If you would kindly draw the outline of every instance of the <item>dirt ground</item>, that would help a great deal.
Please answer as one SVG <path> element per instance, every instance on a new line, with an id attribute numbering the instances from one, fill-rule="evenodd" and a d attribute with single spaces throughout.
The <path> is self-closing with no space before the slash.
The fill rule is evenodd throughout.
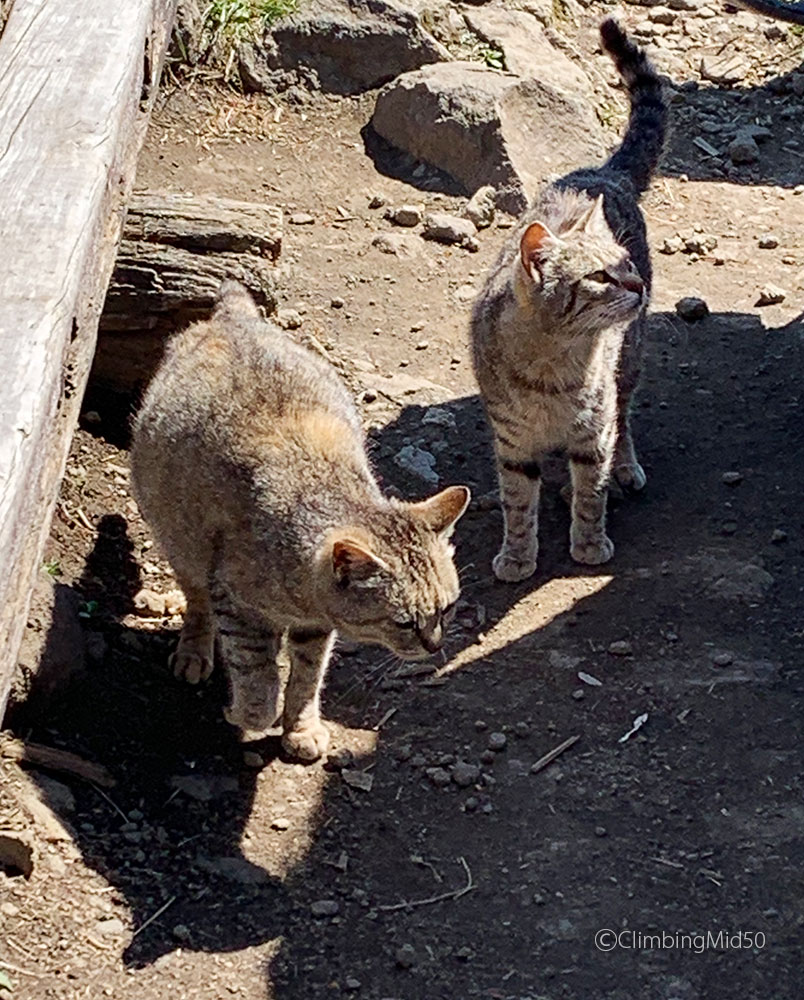
<path id="1" fill-rule="evenodd" d="M 691 1000 L 740 996 L 792 1000 L 804 994 L 804 807 L 802 779 L 804 537 L 801 519 L 804 301 L 804 101 L 755 85 L 726 90 L 713 86 L 674 92 L 672 137 L 662 172 L 644 202 L 657 270 L 647 365 L 635 415 L 636 438 L 650 483 L 643 497 L 612 502 L 613 562 L 594 571 L 568 558 L 568 512 L 553 487 L 543 502 L 540 567 L 534 579 L 514 586 L 495 583 L 489 569 L 501 532 L 490 446 L 467 355 L 467 317 L 472 295 L 505 236 L 506 217 L 479 235 L 479 253 L 422 242 L 407 256 L 383 254 L 371 240 L 392 227 L 370 198 L 458 209 L 466 200 L 383 152 L 368 156 L 363 135 L 372 100 L 314 97 L 301 106 L 197 88 L 168 91 L 154 118 L 138 172 L 138 185 L 265 200 L 314 217 L 312 225 L 286 225 L 279 283 L 281 299 L 342 365 L 364 411 L 377 467 L 386 486 L 412 497 L 433 490 L 394 460 L 407 443 L 430 451 L 441 483 L 466 482 L 475 498 L 456 535 L 464 596 L 444 658 L 412 672 L 378 650 L 341 648 L 334 657 L 323 706 L 336 751 L 326 763 L 307 767 L 282 761 L 274 738 L 244 748 L 221 715 L 225 687 L 219 676 L 199 690 L 175 682 L 165 665 L 181 621 L 169 604 L 145 615 L 133 600 L 142 587 L 166 595 L 175 585 L 129 495 L 125 429 L 132 403 L 90 387 L 45 557 L 87 664 L 44 710 L 35 698 L 11 717 L 18 734 L 101 761 L 117 779 L 111 791 L 28 772 L 71 834 L 44 845 L 30 879 L 0 874 L 1 965 L 18 1000 L 110 997 L 275 1000 L 329 997 L 524 1000 Z M 721 169 L 695 141 L 721 122 L 767 125 L 769 133 L 756 166 Z M 705 297 L 710 316 L 687 324 L 673 310 L 689 294 Z M 699 253 L 659 251 L 677 234 L 706 244 Z M 579 737 L 554 763 L 532 774 L 533 763 L 570 737 Z M 757 307 L 759 290 L 769 282 L 787 291 L 781 304 Z M 5 764 L 3 795 L 21 779 Z M 67 641 L 63 631 L 47 636 L 51 648 Z"/>

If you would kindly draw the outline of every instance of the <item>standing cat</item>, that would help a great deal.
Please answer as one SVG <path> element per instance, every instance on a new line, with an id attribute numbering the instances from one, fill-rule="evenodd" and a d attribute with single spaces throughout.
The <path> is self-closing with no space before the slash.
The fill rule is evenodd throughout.
<path id="1" fill-rule="evenodd" d="M 174 662 L 175 673 L 194 684 L 211 674 L 216 635 L 232 693 L 226 719 L 243 729 L 264 730 L 276 721 L 279 683 L 275 661 L 278 644 L 286 632 L 291 665 L 282 714 L 283 746 L 292 756 L 313 761 L 325 751 L 329 737 L 319 718 L 319 693 L 337 630 L 357 641 L 383 644 L 402 657 L 417 659 L 439 649 L 459 591 L 449 535 L 470 500 L 467 487 L 453 486 L 423 502 L 405 503 L 384 497 L 371 473 L 357 410 L 334 369 L 261 318 L 245 288 L 226 281 L 211 320 L 192 325 L 172 341 L 136 418 L 131 458 L 133 483 L 138 501 L 187 596 L 187 610 Z"/>
<path id="2" fill-rule="evenodd" d="M 645 225 L 637 200 L 647 187 L 663 146 L 667 113 L 660 80 L 643 52 L 634 45 L 612 18 L 601 23 L 601 39 L 631 93 L 630 121 L 622 144 L 602 167 L 580 169 L 547 186 L 520 220 L 493 267 L 474 306 L 471 327 L 475 372 L 494 434 L 505 526 L 502 546 L 492 565 L 497 578 L 507 581 L 521 580 L 535 572 L 538 546 L 537 529 L 541 458 L 559 447 L 568 453 L 572 483 L 571 557 L 580 563 L 599 564 L 611 558 L 614 548 L 604 529 L 607 487 L 611 470 L 622 486 L 638 490 L 645 486 L 645 475 L 636 458 L 629 423 L 629 403 L 640 373 L 644 319 L 650 292 L 651 270 Z"/>

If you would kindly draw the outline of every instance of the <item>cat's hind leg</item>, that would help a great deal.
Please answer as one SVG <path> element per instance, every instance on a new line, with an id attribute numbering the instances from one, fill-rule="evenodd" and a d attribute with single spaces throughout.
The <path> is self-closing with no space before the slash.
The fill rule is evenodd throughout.
<path id="1" fill-rule="evenodd" d="M 624 491 L 640 491 L 646 486 L 646 476 L 643 468 L 637 458 L 630 423 L 630 411 L 632 398 L 641 374 L 645 334 L 645 318 L 643 313 L 630 326 L 626 332 L 617 377 L 617 440 L 613 463 L 613 477 Z"/>
<path id="2" fill-rule="evenodd" d="M 179 578 L 187 605 L 176 651 L 170 656 L 169 663 L 176 677 L 192 684 L 196 684 L 209 678 L 214 668 L 214 626 L 209 595 L 206 587 L 196 587 Z"/>
<path id="3" fill-rule="evenodd" d="M 283 729 L 282 744 L 287 753 L 301 760 L 310 761 L 318 759 L 326 750 L 329 743 L 329 733 L 320 718 L 320 692 L 335 638 L 335 631 L 291 629 L 288 635 L 288 648 L 291 664 L 290 674 L 286 686 L 282 721 Z"/>

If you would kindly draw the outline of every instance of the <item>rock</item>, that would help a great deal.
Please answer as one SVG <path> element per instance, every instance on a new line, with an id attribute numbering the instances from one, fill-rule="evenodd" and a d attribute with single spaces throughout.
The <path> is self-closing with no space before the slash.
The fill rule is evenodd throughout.
<path id="1" fill-rule="evenodd" d="M 99 920 L 95 924 L 95 929 L 96 933 L 104 937 L 121 936 L 125 931 L 125 926 L 121 920 L 117 918 L 108 918 Z"/>
<path id="2" fill-rule="evenodd" d="M 728 471 L 723 473 L 721 480 L 724 484 L 733 486 L 739 484 L 743 479 L 743 475 L 737 471 Z"/>
<path id="3" fill-rule="evenodd" d="M 736 83 L 744 79 L 750 67 L 746 58 L 740 54 L 733 54 L 729 48 L 721 55 L 706 55 L 702 58 L 701 67 L 701 74 L 703 78 L 717 84 L 726 85 Z"/>
<path id="4" fill-rule="evenodd" d="M 273 318 L 274 320 L 282 329 L 293 330 L 302 327 L 303 319 L 298 310 L 290 308 L 278 309 Z"/>
<path id="5" fill-rule="evenodd" d="M 133 604 L 136 611 L 143 617 L 162 617 L 165 612 L 165 596 L 154 591 L 148 588 L 143 588 L 133 597 Z"/>
<path id="6" fill-rule="evenodd" d="M 778 247 L 779 243 L 777 237 L 772 234 L 767 234 L 760 237 L 758 243 L 759 248 L 764 249 L 774 249 Z"/>
<path id="7" fill-rule="evenodd" d="M 716 651 L 710 657 L 711 661 L 714 666 L 722 667 L 730 665 L 733 662 L 734 658 L 732 653 L 728 651 Z"/>
<path id="8" fill-rule="evenodd" d="M 433 406 L 427 408 L 422 416 L 421 421 L 422 425 L 432 425 L 452 429 L 456 429 L 456 422 L 453 414 L 443 407 Z"/>
<path id="9" fill-rule="evenodd" d="M 450 783 L 451 779 L 450 773 L 442 767 L 434 767 L 424 770 L 428 780 L 437 787 L 445 787 Z"/>
<path id="10" fill-rule="evenodd" d="M 410 969 L 415 965 L 417 958 L 415 948 L 411 945 L 407 943 L 396 949 L 395 956 L 396 965 L 403 969 Z"/>
<path id="11" fill-rule="evenodd" d="M 776 528 L 771 535 L 770 540 L 772 544 L 780 544 L 786 541 L 788 537 L 788 534 L 785 530 Z"/>
<path id="12" fill-rule="evenodd" d="M 708 589 L 709 593 L 724 599 L 744 601 L 752 603 L 762 601 L 774 582 L 774 577 L 760 566 L 755 563 L 740 563 L 735 561 L 724 565 L 722 575 L 716 577 Z"/>
<path id="13" fill-rule="evenodd" d="M 717 237 L 710 234 L 697 233 L 683 239 L 683 248 L 686 253 L 703 255 L 713 250 L 717 247 L 718 243 Z"/>
<path id="14" fill-rule="evenodd" d="M 435 485 L 439 484 L 439 476 L 434 467 L 436 463 L 435 456 L 430 452 L 413 445 L 405 445 L 394 457 L 395 463 L 404 470 L 417 476 L 430 484 Z"/>
<path id="15" fill-rule="evenodd" d="M 679 236 L 672 236 L 674 237 L 665 238 L 662 244 L 659 248 L 659 252 L 664 254 L 671 255 L 683 251 L 685 247 L 685 241 Z"/>
<path id="16" fill-rule="evenodd" d="M 357 769 L 344 769 L 341 773 L 343 780 L 350 787 L 365 792 L 370 792 L 373 785 L 373 775 L 369 772 Z"/>
<path id="17" fill-rule="evenodd" d="M 186 943 L 190 941 L 192 935 L 188 926 L 183 924 L 175 924 L 171 930 L 171 933 L 174 939 L 182 943 Z"/>
<path id="18" fill-rule="evenodd" d="M 384 207 L 387 203 L 387 199 L 383 194 L 375 193 L 370 196 L 368 205 L 369 209 L 373 209 L 375 210 Z"/>
<path id="19" fill-rule="evenodd" d="M 661 6 L 655 6 L 648 15 L 650 21 L 657 24 L 666 25 L 672 25 L 677 20 L 677 14 L 672 10 L 667 7 Z"/>
<path id="20" fill-rule="evenodd" d="M 330 304 L 331 308 L 338 309 L 342 309 L 345 305 L 345 301 L 341 296 L 336 296 L 331 299 Z"/>
<path id="21" fill-rule="evenodd" d="M 202 775 L 195 774 L 171 777 L 170 783 L 172 787 L 178 789 L 185 794 L 199 802 L 208 802 L 237 791 L 239 786 L 236 778 L 228 775 Z"/>
<path id="22" fill-rule="evenodd" d="M 489 734 L 487 743 L 488 749 L 496 753 L 505 750 L 507 743 L 507 736 L 501 732 L 493 732 Z"/>
<path id="23" fill-rule="evenodd" d="M 321 899 L 311 903 L 310 910 L 313 916 L 317 918 L 333 917 L 339 913 L 340 907 L 337 900 L 327 899 Z"/>
<path id="24" fill-rule="evenodd" d="M 403 227 L 410 228 L 418 226 L 422 221 L 423 211 L 420 206 L 407 204 L 391 211 L 389 214 L 390 221 L 396 225 Z"/>
<path id="25" fill-rule="evenodd" d="M 474 236 L 476 232 L 476 228 L 473 222 L 467 218 L 460 218 L 443 212 L 431 212 L 426 215 L 424 221 L 424 230 L 423 234 L 425 238 L 449 244 L 463 244 Z"/>
<path id="26" fill-rule="evenodd" d="M 290 820 L 285 817 L 277 817 L 271 821 L 271 828 L 280 831 L 284 831 L 290 828 Z"/>
<path id="27" fill-rule="evenodd" d="M 707 303 L 702 298 L 696 297 L 685 297 L 678 301 L 675 306 L 677 314 L 683 319 L 688 322 L 693 322 L 705 318 L 709 313 L 709 309 Z"/>
<path id="28" fill-rule="evenodd" d="M 451 59 L 449 53 L 424 27 L 414 2 L 393 0 L 305 0 L 297 12 L 275 23 L 266 41 L 266 56 L 270 68 L 296 71 L 300 68 L 313 73 L 324 90 L 342 94 L 354 94 L 380 86 L 401 74 L 427 64 Z"/>
<path id="29" fill-rule="evenodd" d="M 734 165 L 750 164 L 755 162 L 759 159 L 760 153 L 759 148 L 753 136 L 748 131 L 740 131 L 729 145 L 728 149 L 729 157 Z"/>
<path id="30" fill-rule="evenodd" d="M 58 814 L 71 813 L 75 811 L 76 805 L 75 797 L 71 789 L 63 783 L 46 775 L 40 775 L 37 780 L 37 784 L 44 800 L 51 809 Z"/>
<path id="31" fill-rule="evenodd" d="M 34 839 L 31 831 L 21 829 L 17 830 L 9 829 L 0 831 L 0 868 L 7 869 L 9 874 L 21 874 L 25 879 L 29 879 L 33 872 L 34 864 Z"/>
<path id="32" fill-rule="evenodd" d="M 757 306 L 764 306 L 782 303 L 786 298 L 787 293 L 782 289 L 774 284 L 768 283 L 760 290 L 758 299 L 756 303 Z"/>
<path id="33" fill-rule="evenodd" d="M 204 16 L 199 4 L 198 0 L 178 0 L 173 26 L 170 47 L 170 54 L 171 58 L 192 66 L 197 63 L 201 54 L 201 44 L 204 22 Z"/>
<path id="34" fill-rule="evenodd" d="M 549 60 L 539 67 L 540 77 L 522 80 L 467 62 L 438 63 L 401 76 L 379 93 L 371 123 L 375 131 L 390 144 L 449 174 L 470 193 L 487 184 L 496 188 L 497 207 L 518 216 L 547 175 L 564 173 L 582 163 L 591 163 L 603 157 L 605 136 L 589 102 L 565 90 L 560 78 L 554 79 Z"/>
<path id="35" fill-rule="evenodd" d="M 459 787 L 464 788 L 474 784 L 480 778 L 480 768 L 476 765 L 459 761 L 452 767 L 451 776 L 452 781 Z"/>
<path id="36" fill-rule="evenodd" d="M 383 232 L 374 237 L 371 245 L 384 253 L 405 257 L 421 255 L 422 251 L 420 239 L 412 234 L 394 233 Z"/>
<path id="37" fill-rule="evenodd" d="M 465 20 L 471 30 L 490 46 L 502 52 L 506 70 L 523 78 L 536 77 L 543 80 L 543 74 L 547 71 L 551 85 L 562 88 L 568 95 L 581 94 L 591 97 L 594 91 L 590 80 L 579 66 L 561 51 L 552 45 L 545 33 L 544 27 L 532 12 L 488 5 L 477 10 L 465 12 Z"/>
<path id="38" fill-rule="evenodd" d="M 214 858 L 199 858 L 196 863 L 202 870 L 219 875 L 228 880 L 250 887 L 260 887 L 269 883 L 270 877 L 264 869 L 242 857 L 232 856 L 222 856 Z"/>
<path id="39" fill-rule="evenodd" d="M 289 216 L 288 220 L 290 224 L 299 226 L 304 225 L 311 225 L 315 223 L 315 217 L 309 213 L 301 212 L 294 212 Z"/>
<path id="40" fill-rule="evenodd" d="M 462 303 L 467 303 L 473 301 L 478 294 L 476 286 L 470 283 L 465 283 L 458 288 L 454 293 L 457 300 Z"/>
<path id="41" fill-rule="evenodd" d="M 255 769 L 261 769 L 265 764 L 263 757 L 258 753 L 254 751 L 245 751 L 243 754 L 243 762 L 245 766 Z"/>
<path id="42" fill-rule="evenodd" d="M 494 222 L 495 214 L 495 203 L 496 193 L 494 188 L 489 185 L 485 185 L 477 190 L 464 208 L 463 213 L 474 225 L 478 230 L 489 227 Z"/>
<path id="43" fill-rule="evenodd" d="M 618 640 L 610 643 L 608 647 L 608 652 L 613 655 L 620 656 L 627 656 L 633 654 L 633 647 L 629 640 Z"/>

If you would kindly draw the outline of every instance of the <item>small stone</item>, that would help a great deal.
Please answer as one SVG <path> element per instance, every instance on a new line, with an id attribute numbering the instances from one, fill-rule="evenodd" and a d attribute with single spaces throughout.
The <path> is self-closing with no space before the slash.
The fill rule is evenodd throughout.
<path id="1" fill-rule="evenodd" d="M 284 831 L 290 828 L 290 820 L 285 817 L 277 817 L 271 821 L 271 828 L 278 831 Z"/>
<path id="2" fill-rule="evenodd" d="M 315 221 L 315 217 L 308 213 L 300 212 L 294 212 L 289 217 L 289 223 L 293 225 L 312 225 Z"/>
<path id="3" fill-rule="evenodd" d="M 332 298 L 330 302 L 330 306 L 335 309 L 342 309 L 345 305 L 345 300 L 341 297 L 337 296 Z"/>
<path id="4" fill-rule="evenodd" d="M 683 240 L 684 252 L 691 254 L 695 254 L 702 256 L 710 252 L 716 248 L 718 244 L 718 239 L 714 235 L 699 233 L 688 237 Z"/>
<path id="5" fill-rule="evenodd" d="M 778 247 L 779 243 L 778 238 L 772 234 L 767 234 L 760 237 L 758 241 L 758 246 L 762 249 L 774 249 Z"/>
<path id="6" fill-rule="evenodd" d="M 96 932 L 103 936 L 109 937 L 122 935 L 125 931 L 125 926 L 121 920 L 117 918 L 108 918 L 106 919 L 98 920 L 95 925 Z"/>
<path id="7" fill-rule="evenodd" d="M 609 643 L 608 652 L 613 655 L 620 656 L 627 656 L 633 654 L 633 648 L 631 642 L 627 640 L 619 640 Z"/>
<path id="8" fill-rule="evenodd" d="M 426 214 L 424 221 L 424 238 L 450 244 L 461 244 L 476 236 L 476 227 L 470 219 L 464 219 L 444 213 L 435 212 Z"/>
<path id="9" fill-rule="evenodd" d="M 394 457 L 394 462 L 402 469 L 433 485 L 438 485 L 440 477 L 435 470 L 436 458 L 432 453 L 413 445 L 405 445 Z"/>
<path id="10" fill-rule="evenodd" d="M 421 423 L 425 425 L 433 425 L 452 429 L 456 429 L 456 422 L 453 414 L 443 407 L 437 406 L 431 406 L 426 409 L 421 419 Z"/>
<path id="11" fill-rule="evenodd" d="M 489 185 L 479 188 L 471 198 L 463 210 L 463 214 L 475 225 L 478 230 L 489 227 L 494 221 L 495 215 L 495 197 L 496 193 L 494 187 Z"/>
<path id="12" fill-rule="evenodd" d="M 18 915 L 20 911 L 18 907 L 13 903 L 9 901 L 7 901 L 0 904 L 0 912 L 9 917 L 14 917 Z"/>
<path id="13" fill-rule="evenodd" d="M 607 834 L 607 829 L 603 826 L 599 825 L 594 828 L 594 832 L 597 837 L 605 837 Z"/>
<path id="14" fill-rule="evenodd" d="M 387 203 L 387 199 L 383 194 L 375 193 L 371 195 L 368 205 L 369 209 L 378 209 L 384 207 Z"/>
<path id="15" fill-rule="evenodd" d="M 677 15 L 674 11 L 662 6 L 656 6 L 648 14 L 649 20 L 655 23 L 665 25 L 671 25 L 677 20 Z"/>
<path id="16" fill-rule="evenodd" d="M 463 946 L 455 952 L 455 956 L 459 961 L 466 962 L 470 961 L 474 955 L 474 951 L 468 946 Z"/>
<path id="17" fill-rule="evenodd" d="M 171 931 L 172 935 L 178 942 L 188 942 L 191 937 L 191 931 L 185 924 L 176 924 Z"/>
<path id="18" fill-rule="evenodd" d="M 465 788 L 474 784 L 480 778 L 480 768 L 476 765 L 459 761 L 452 767 L 451 776 L 453 782 L 460 787 Z"/>
<path id="19" fill-rule="evenodd" d="M 488 728 L 488 724 L 483 720 L 478 719 L 474 723 L 474 727 L 477 732 L 485 732 Z"/>
<path id="20" fill-rule="evenodd" d="M 398 947 L 395 953 L 395 958 L 397 966 L 403 969 L 410 969 L 415 965 L 417 956 L 414 947 L 407 943 Z"/>
<path id="21" fill-rule="evenodd" d="M 310 906 L 310 911 L 314 917 L 318 918 L 335 917 L 339 912 L 340 908 L 339 904 L 336 900 L 328 899 L 323 899 L 312 902 Z"/>
<path id="22" fill-rule="evenodd" d="M 738 523 L 734 520 L 727 520 L 722 523 L 721 532 L 724 536 L 731 536 L 737 533 L 738 527 Z"/>
<path id="23" fill-rule="evenodd" d="M 786 299 L 787 293 L 782 289 L 774 284 L 768 283 L 760 290 L 756 306 L 764 306 L 782 303 Z"/>
<path id="24" fill-rule="evenodd" d="M 328 754 L 325 765 L 328 770 L 341 771 L 350 767 L 354 762 L 354 754 L 346 747 L 336 749 Z"/>
<path id="25" fill-rule="evenodd" d="M 82 417 L 84 422 L 89 425 L 99 425 L 102 420 L 101 415 L 95 410 L 85 411 Z"/>
<path id="26" fill-rule="evenodd" d="M 354 991 L 359 990 L 362 984 L 360 980 L 354 977 L 347 977 L 344 984 L 346 989 L 350 991 Z"/>
<path id="27" fill-rule="evenodd" d="M 760 153 L 759 148 L 753 136 L 748 132 L 741 130 L 729 145 L 728 150 L 729 156 L 732 162 L 736 165 L 742 165 L 754 163 L 759 159 Z"/>
<path id="28" fill-rule="evenodd" d="M 274 318 L 277 324 L 283 329 L 292 330 L 300 328 L 304 320 L 298 310 L 290 308 L 284 308 L 277 311 Z"/>
<path id="29" fill-rule="evenodd" d="M 265 762 L 263 758 L 259 753 L 252 751 L 245 751 L 243 754 L 243 762 L 245 766 L 256 769 L 260 769 L 264 766 Z"/>
<path id="30" fill-rule="evenodd" d="M 494 751 L 490 749 L 485 749 L 480 755 L 480 759 L 483 764 L 493 764 L 496 760 L 496 755 Z"/>
<path id="31" fill-rule="evenodd" d="M 733 661 L 734 658 L 732 653 L 727 651 L 717 651 L 711 655 L 711 661 L 714 666 L 723 667 L 730 665 Z"/>
<path id="32" fill-rule="evenodd" d="M 733 486 L 739 484 L 743 479 L 743 475 L 738 471 L 727 471 L 722 474 L 721 480 L 724 484 Z"/>
<path id="33" fill-rule="evenodd" d="M 417 226 L 422 222 L 423 212 L 421 206 L 407 204 L 391 211 L 389 214 L 390 221 L 396 225 L 407 228 L 412 228 Z"/>
<path id="34" fill-rule="evenodd" d="M 735 55 L 728 51 L 721 55 L 708 55 L 703 57 L 701 64 L 701 74 L 703 78 L 717 84 L 727 84 L 736 83 L 743 79 L 748 71 L 749 65 L 746 59 L 739 54 Z"/>
<path id="35" fill-rule="evenodd" d="M 507 736 L 501 732 L 493 732 L 489 734 L 488 741 L 488 748 L 495 752 L 503 751 L 507 745 Z"/>
<path id="36" fill-rule="evenodd" d="M 520 738 L 525 738 L 530 735 L 531 727 L 528 723 L 520 721 L 515 724 L 514 729 L 515 735 Z"/>
<path id="37" fill-rule="evenodd" d="M 381 232 L 374 237 L 371 245 L 377 248 L 381 252 L 402 257 L 410 257 L 422 254 L 420 238 L 416 234 L 393 232 Z"/>
<path id="38" fill-rule="evenodd" d="M 425 340 L 420 340 L 415 346 L 415 350 L 419 351 L 426 350 L 429 346 L 429 341 Z"/>
<path id="39" fill-rule="evenodd" d="M 572 692 L 572 698 L 577 701 L 582 700 L 585 696 L 585 692 L 583 688 L 578 688 Z"/>
<path id="40" fill-rule="evenodd" d="M 697 321 L 705 317 L 709 314 L 709 309 L 707 303 L 702 298 L 689 296 L 681 299 L 675 305 L 677 314 L 683 319 L 688 322 L 692 322 Z"/>
<path id="41" fill-rule="evenodd" d="M 160 617 L 164 616 L 166 608 L 166 598 L 164 594 L 160 594 L 148 588 L 143 588 L 133 597 L 133 603 L 135 609 L 141 617 Z"/>
<path id="42" fill-rule="evenodd" d="M 478 798 L 475 796 L 470 796 L 465 800 L 464 807 L 465 811 L 470 812 L 476 811 L 480 803 Z"/>
<path id="43" fill-rule="evenodd" d="M 352 788 L 366 793 L 370 792 L 373 786 L 373 775 L 367 771 L 356 769 L 344 769 L 341 773 L 342 778 L 347 785 Z"/>
<path id="44" fill-rule="evenodd" d="M 450 783 L 451 777 L 448 771 L 441 767 L 426 768 L 425 773 L 430 782 L 437 787 L 445 787 Z"/>
<path id="45" fill-rule="evenodd" d="M 659 252 L 664 254 L 671 255 L 683 251 L 685 247 L 685 242 L 680 236 L 676 235 L 676 236 L 665 238 L 662 244 L 659 248 Z"/>
<path id="46" fill-rule="evenodd" d="M 770 540 L 772 544 L 779 544 L 784 542 L 788 539 L 788 534 L 785 530 L 776 528 L 772 533 Z"/>

